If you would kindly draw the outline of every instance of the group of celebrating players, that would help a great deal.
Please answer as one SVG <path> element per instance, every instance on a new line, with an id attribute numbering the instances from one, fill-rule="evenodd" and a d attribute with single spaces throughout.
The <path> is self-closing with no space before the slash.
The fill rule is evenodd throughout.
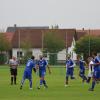
<path id="1" fill-rule="evenodd" d="M 27 61 L 26 66 L 24 70 L 23 77 L 21 82 L 20 89 L 22 89 L 24 84 L 25 80 L 28 79 L 30 83 L 30 89 L 32 89 L 32 71 L 33 69 L 36 74 L 37 70 L 39 72 L 40 82 L 39 87 L 38 85 L 37 89 L 40 89 L 43 84 L 45 88 L 48 88 L 45 78 L 46 70 L 46 68 L 48 68 L 50 75 L 51 73 L 51 71 L 49 65 L 48 67 L 48 62 L 41 54 L 39 57 L 39 60 L 36 61 L 34 56 L 33 56 Z M 92 85 L 90 89 L 89 87 L 89 91 L 93 91 L 96 84 L 97 83 L 100 81 L 100 54 L 97 55 L 96 53 L 92 53 L 92 56 L 90 57 L 88 57 L 88 68 L 89 70 L 87 78 L 85 75 L 85 60 L 84 62 L 82 58 L 79 54 L 77 57 L 77 63 L 79 67 L 80 71 L 79 70 L 79 75 L 82 79 L 82 82 L 85 82 L 90 83 L 91 78 L 92 80 Z M 65 87 L 69 86 L 68 85 L 69 79 L 70 76 L 71 79 L 75 79 L 74 74 L 74 67 L 75 65 L 73 61 L 70 56 L 71 55 L 67 56 L 66 63 L 66 76 Z M 18 60 L 14 57 L 13 56 L 11 60 L 10 58 L 9 65 L 10 63 L 11 80 L 11 85 L 16 84 L 17 68 L 18 64 Z"/>

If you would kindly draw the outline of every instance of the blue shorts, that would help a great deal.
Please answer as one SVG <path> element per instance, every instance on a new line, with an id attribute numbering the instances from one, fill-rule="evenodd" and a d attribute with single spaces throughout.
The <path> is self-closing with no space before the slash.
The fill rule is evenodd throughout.
<path id="1" fill-rule="evenodd" d="M 47 72 L 43 70 L 39 70 L 39 77 L 44 77 L 46 73 Z"/>
<path id="2" fill-rule="evenodd" d="M 85 70 L 80 70 L 79 75 L 80 77 L 81 75 L 81 77 L 85 75 Z"/>
<path id="3" fill-rule="evenodd" d="M 93 78 L 98 79 L 100 79 L 100 70 L 97 70 L 93 72 Z"/>
<path id="4" fill-rule="evenodd" d="M 73 74 L 74 68 L 72 67 L 73 68 L 68 68 L 66 74 L 67 78 L 69 76 L 73 76 Z"/>
<path id="5" fill-rule="evenodd" d="M 30 72 L 26 71 L 24 71 L 23 79 L 32 79 L 32 76 Z"/>

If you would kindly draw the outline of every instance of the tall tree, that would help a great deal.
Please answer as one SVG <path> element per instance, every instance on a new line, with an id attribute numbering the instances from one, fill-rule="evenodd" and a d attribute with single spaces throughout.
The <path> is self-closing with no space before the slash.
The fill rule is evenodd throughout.
<path id="1" fill-rule="evenodd" d="M 0 52 L 9 50 L 11 47 L 11 45 L 8 39 L 6 38 L 5 33 L 0 33 Z"/>
<path id="2" fill-rule="evenodd" d="M 88 35 L 83 37 L 78 41 L 76 42 L 75 49 L 74 49 L 77 54 L 83 54 L 83 55 L 85 59 L 90 55 L 93 53 L 91 52 L 100 52 L 100 37 L 90 36 Z"/>
<path id="3" fill-rule="evenodd" d="M 25 63 L 27 59 L 31 57 L 32 53 L 30 50 L 32 47 L 32 43 L 31 43 L 29 38 L 27 37 L 22 41 L 21 42 L 21 47 L 24 52 L 24 57 L 22 59 L 22 63 Z"/>
<path id="4" fill-rule="evenodd" d="M 49 57 L 50 61 L 50 64 L 56 64 L 57 58 L 57 53 L 65 48 L 65 44 L 63 39 L 60 39 L 62 38 L 58 35 L 60 34 L 58 34 L 54 31 L 50 31 L 52 32 L 48 32 L 44 33 L 44 37 L 43 40 L 44 38 L 43 44 L 44 42 L 44 47 L 45 49 L 44 50 L 49 53 L 50 53 Z"/>
<path id="5" fill-rule="evenodd" d="M 10 50 L 11 46 L 11 45 L 9 41 L 6 37 L 5 33 L 0 33 L 0 62 L 1 64 L 4 63 L 6 58 L 5 59 L 5 54 L 3 53 L 7 51 Z"/>

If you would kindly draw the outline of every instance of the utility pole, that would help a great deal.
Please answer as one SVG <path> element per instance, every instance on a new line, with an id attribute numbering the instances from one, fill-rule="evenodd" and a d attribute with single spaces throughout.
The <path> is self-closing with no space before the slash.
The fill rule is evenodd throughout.
<path id="1" fill-rule="evenodd" d="M 66 60 L 67 58 L 68 53 L 67 44 L 67 32 L 65 33 L 66 35 L 64 36 L 66 36 L 65 41 L 66 43 L 65 42 L 66 48 Z"/>
<path id="2" fill-rule="evenodd" d="M 18 49 L 19 47 L 18 54 L 18 58 L 20 62 L 20 29 L 18 29 Z"/>
<path id="3" fill-rule="evenodd" d="M 44 42 L 44 32 L 42 30 L 42 52 L 43 54 Z"/>
<path id="4" fill-rule="evenodd" d="M 91 53 L 90 49 L 91 49 L 90 45 L 91 46 L 90 34 L 90 28 L 89 30 L 89 34 L 88 32 L 89 38 L 89 57 Z"/>

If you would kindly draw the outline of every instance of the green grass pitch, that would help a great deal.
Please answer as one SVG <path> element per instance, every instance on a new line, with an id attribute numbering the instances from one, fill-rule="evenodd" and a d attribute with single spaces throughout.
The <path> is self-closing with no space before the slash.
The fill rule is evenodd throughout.
<path id="1" fill-rule="evenodd" d="M 47 83 L 49 87 L 50 88 L 46 89 L 43 87 L 39 90 L 38 91 L 36 87 L 38 83 L 39 85 L 39 80 L 38 76 L 33 73 L 33 90 L 29 90 L 29 83 L 27 79 L 22 90 L 19 89 L 20 85 L 20 82 L 22 78 L 24 68 L 19 68 L 18 71 L 17 81 L 17 85 L 10 86 L 10 77 L 9 68 L 7 66 L 3 66 L 1 67 L 0 68 L 0 100 L 100 100 L 100 84 L 96 85 L 95 90 L 96 91 L 90 92 L 88 91 L 88 87 L 89 88 L 91 84 L 85 84 L 87 83 L 82 84 L 81 80 L 78 75 L 78 70 L 79 69 L 75 68 L 75 75 L 76 79 L 74 80 L 70 80 L 69 87 L 64 87 L 65 75 L 65 68 L 51 68 L 52 72 L 51 76 L 50 74 L 49 76 L 48 71 L 47 69 L 47 73 L 46 77 Z"/>

